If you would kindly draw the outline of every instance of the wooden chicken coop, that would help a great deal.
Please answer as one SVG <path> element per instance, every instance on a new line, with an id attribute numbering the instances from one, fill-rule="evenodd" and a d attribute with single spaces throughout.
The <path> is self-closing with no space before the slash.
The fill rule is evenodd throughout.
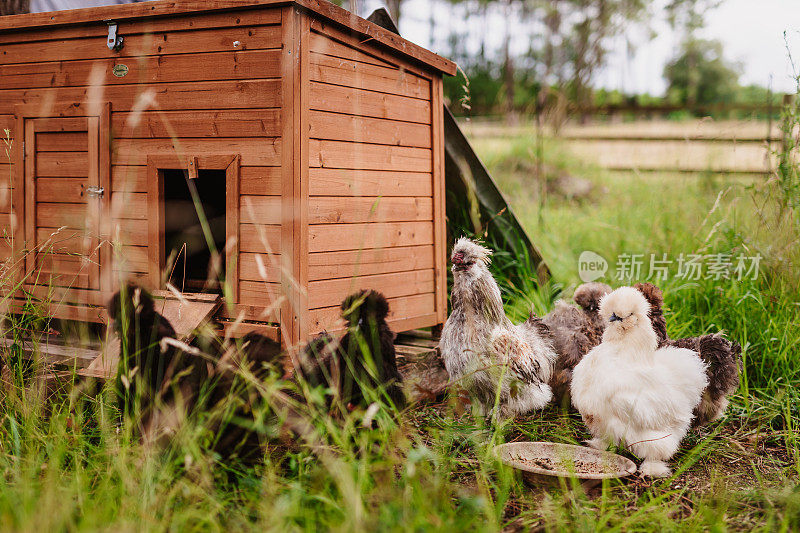
<path id="1" fill-rule="evenodd" d="M 446 319 L 446 260 L 442 75 L 455 73 L 454 64 L 324 0 L 160 0 L 135 4 L 0 18 L 0 133 L 7 128 L 11 142 L 8 160 L 0 149 L 0 227 L 6 272 L 14 272 L 15 283 L 6 288 L 16 306 L 28 297 L 43 302 L 54 317 L 104 322 L 107 298 L 127 279 L 152 289 L 164 289 L 167 281 L 184 292 L 218 293 L 226 301 L 215 316 L 221 323 L 244 322 L 237 335 L 256 328 L 291 345 L 321 330 L 338 330 L 339 302 L 355 289 L 370 288 L 384 292 L 391 304 L 390 324 L 398 331 L 437 325 Z"/>

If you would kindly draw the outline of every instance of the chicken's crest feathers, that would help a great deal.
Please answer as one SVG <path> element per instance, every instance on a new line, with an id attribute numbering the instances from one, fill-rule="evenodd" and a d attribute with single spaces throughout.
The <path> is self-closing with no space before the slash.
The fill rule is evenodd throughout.
<path id="1" fill-rule="evenodd" d="M 612 292 L 611 287 L 606 284 L 598 282 L 585 283 L 577 287 L 573 295 L 573 299 L 576 304 L 586 311 L 593 312 L 598 311 L 602 297 Z"/>
<path id="2" fill-rule="evenodd" d="M 155 307 L 154 301 L 148 292 L 133 283 L 128 283 L 117 292 L 113 296 L 106 306 L 109 317 L 114 320 L 122 316 L 130 317 L 133 312 L 141 313 L 153 311 Z M 123 305 L 125 309 L 123 316 Z"/>
<path id="3" fill-rule="evenodd" d="M 480 242 L 476 241 L 462 235 L 455 243 L 452 251 L 451 258 L 463 257 L 478 261 L 487 266 L 491 263 L 491 258 L 493 251 L 487 247 L 483 246 Z"/>
<path id="4" fill-rule="evenodd" d="M 377 321 L 383 321 L 388 316 L 389 310 L 389 305 L 384 295 L 374 290 L 362 290 L 346 297 L 341 304 L 342 316 L 348 324 L 352 326 L 358 323 L 362 319 L 370 318 Z"/>
<path id="5" fill-rule="evenodd" d="M 631 287 L 621 287 L 602 297 L 600 304 L 600 313 L 604 320 L 608 321 L 613 314 L 623 318 L 634 314 L 640 317 L 648 317 L 649 309 L 649 305 L 642 293 Z"/>

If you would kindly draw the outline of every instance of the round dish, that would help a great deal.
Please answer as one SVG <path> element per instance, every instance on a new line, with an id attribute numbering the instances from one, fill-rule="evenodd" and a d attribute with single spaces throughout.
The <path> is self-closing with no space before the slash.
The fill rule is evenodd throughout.
<path id="1" fill-rule="evenodd" d="M 624 477 L 636 473 L 636 465 L 629 459 L 613 453 L 580 446 L 547 442 L 515 442 L 500 445 L 494 448 L 494 453 L 504 464 L 523 471 L 545 476 L 566 477 L 574 477 L 580 479 L 604 479 Z"/>

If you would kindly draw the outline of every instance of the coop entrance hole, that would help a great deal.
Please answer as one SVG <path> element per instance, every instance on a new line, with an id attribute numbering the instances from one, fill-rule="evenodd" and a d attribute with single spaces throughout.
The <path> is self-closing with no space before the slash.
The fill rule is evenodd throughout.
<path id="1" fill-rule="evenodd" d="M 179 290 L 189 292 L 221 292 L 220 278 L 224 279 L 225 270 L 226 218 L 226 171 L 215 169 L 197 170 L 197 178 L 190 179 L 186 170 L 162 170 L 164 213 L 164 246 L 163 255 L 168 281 Z M 211 242 L 216 253 L 212 252 Z M 205 224 L 201 221 L 204 216 Z"/>

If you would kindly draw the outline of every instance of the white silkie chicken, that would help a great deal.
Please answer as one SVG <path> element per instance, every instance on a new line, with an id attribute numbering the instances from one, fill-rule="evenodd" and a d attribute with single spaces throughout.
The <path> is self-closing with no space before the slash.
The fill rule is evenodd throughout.
<path id="1" fill-rule="evenodd" d="M 488 269 L 492 251 L 469 239 L 463 237 L 455 243 L 451 257 L 454 280 L 451 298 L 452 312 L 443 328 L 440 346 L 444 363 L 451 380 L 457 380 L 479 403 L 484 414 L 490 413 L 497 399 L 501 417 L 511 417 L 543 407 L 552 399 L 552 392 L 548 383 L 551 377 L 556 354 L 551 344 L 547 328 L 540 319 L 532 316 L 523 324 L 515 325 L 506 317 L 498 285 Z"/>
<path id="2" fill-rule="evenodd" d="M 658 339 L 648 316 L 649 304 L 642 293 L 631 287 L 622 287 L 602 298 L 599 311 L 606 324 L 602 342 L 588 353 L 574 369 L 571 390 L 572 403 L 579 412 L 593 437 L 587 444 L 598 449 L 605 449 L 610 444 L 622 443 L 643 460 L 640 469 L 641 474 L 654 477 L 665 477 L 671 474 L 667 461 L 675 454 L 692 421 L 693 411 L 700 401 L 707 382 L 705 365 L 696 352 L 684 348 L 666 347 L 657 349 Z"/>

